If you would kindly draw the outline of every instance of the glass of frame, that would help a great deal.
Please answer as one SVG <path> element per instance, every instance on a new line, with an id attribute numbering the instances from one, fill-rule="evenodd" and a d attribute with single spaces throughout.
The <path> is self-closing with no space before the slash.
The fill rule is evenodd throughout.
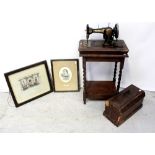
<path id="1" fill-rule="evenodd" d="M 16 107 L 18 107 L 26 103 L 45 95 L 51 92 L 52 92 L 52 84 L 48 68 L 47 63 L 46 61 L 44 61 L 22 68 L 4 74 L 9 88 L 11 94 L 14 101 Z"/>
<path id="2" fill-rule="evenodd" d="M 53 88 L 55 92 L 67 92 L 78 91 L 80 90 L 79 81 L 79 60 L 77 59 L 58 59 L 54 60 L 51 60 L 51 65 L 53 80 Z"/>

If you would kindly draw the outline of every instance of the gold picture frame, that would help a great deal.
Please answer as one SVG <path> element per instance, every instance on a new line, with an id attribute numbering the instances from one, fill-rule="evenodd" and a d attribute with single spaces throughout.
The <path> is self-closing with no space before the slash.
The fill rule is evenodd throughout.
<path id="1" fill-rule="evenodd" d="M 53 88 L 55 92 L 71 92 L 78 91 L 80 90 L 79 79 L 79 60 L 77 59 L 54 59 L 56 60 L 51 60 L 51 66 L 53 81 Z"/>

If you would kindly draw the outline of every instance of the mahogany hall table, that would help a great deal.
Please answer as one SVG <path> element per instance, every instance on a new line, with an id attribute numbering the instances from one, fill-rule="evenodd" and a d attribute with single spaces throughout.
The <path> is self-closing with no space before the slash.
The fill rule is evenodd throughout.
<path id="1" fill-rule="evenodd" d="M 120 85 L 122 73 L 122 70 L 124 65 L 124 61 L 127 56 L 128 58 L 128 48 L 123 40 L 118 40 L 114 42 L 114 46 L 103 46 L 103 40 L 89 40 L 87 45 L 87 40 L 80 40 L 79 45 L 79 54 L 82 58 L 83 64 L 83 101 L 85 105 L 86 103 L 86 98 L 93 100 L 105 100 L 111 97 L 119 92 Z M 113 79 L 110 81 L 87 81 L 86 74 L 87 71 L 86 66 L 86 62 L 113 62 L 115 63 Z M 116 85 L 116 81 L 117 65 L 119 61 L 119 70 L 118 81 Z"/>

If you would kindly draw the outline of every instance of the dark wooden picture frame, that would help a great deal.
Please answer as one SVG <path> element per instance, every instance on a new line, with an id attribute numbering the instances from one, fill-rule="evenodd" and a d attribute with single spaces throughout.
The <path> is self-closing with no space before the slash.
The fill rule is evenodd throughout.
<path id="1" fill-rule="evenodd" d="M 9 90 L 10 92 L 16 107 L 18 107 L 27 103 L 43 96 L 52 92 L 53 90 L 52 83 L 48 67 L 47 62 L 48 61 L 42 61 L 37 63 L 18 69 L 4 74 L 4 75 L 6 79 L 7 85 L 8 83 Z M 21 85 L 21 93 L 22 93 L 29 90 L 29 91 L 33 89 L 33 87 L 39 91 L 39 85 L 42 85 L 41 89 L 43 87 L 45 82 L 46 82 L 45 86 L 46 90 L 45 92 L 39 94 L 35 96 L 35 94 L 32 94 L 33 97 L 31 99 L 31 97 L 26 100 L 24 100 L 20 102 L 17 99 L 18 95 L 16 93 L 15 89 L 17 90 L 15 87 L 14 89 L 13 85 L 10 80 L 12 75 L 12 80 L 14 75 L 15 76 L 15 80 L 14 81 L 19 83 L 19 87 Z M 29 72 L 33 72 L 33 68 L 34 70 L 38 67 L 40 67 L 41 70 L 42 68 L 42 72 L 38 69 L 40 68 L 36 69 L 41 72 L 36 74 L 38 75 L 38 77 L 34 74 L 30 73 L 29 76 L 30 78 L 31 76 L 31 85 L 26 81 L 25 87 L 22 87 L 23 85 L 19 82 L 22 82 L 18 79 L 16 79 L 16 75 L 17 77 L 24 73 L 25 75 L 24 71 L 26 72 L 31 71 Z M 42 81 L 37 83 L 37 78 L 40 79 L 40 75 L 44 75 L 45 76 L 43 80 Z M 25 77 L 21 80 L 28 80 L 26 75 Z M 18 91 L 20 91 L 19 88 Z M 35 92 L 34 89 L 33 92 Z M 25 91 L 24 89 L 25 88 Z"/>
<path id="2" fill-rule="evenodd" d="M 76 92 L 80 91 L 80 86 L 79 71 L 79 59 L 54 59 L 52 60 L 51 61 L 51 67 L 53 82 L 53 90 L 56 92 Z M 58 81 L 59 78 L 58 75 L 56 79 L 55 74 L 56 76 L 55 69 L 54 63 L 64 63 L 64 66 L 63 65 L 60 67 L 64 68 L 63 67 L 67 67 L 67 69 L 69 65 L 67 65 L 67 63 L 71 63 L 74 62 L 76 66 L 76 72 L 75 70 L 73 71 L 77 73 L 76 74 L 76 75 L 73 74 L 73 79 L 74 77 L 75 75 L 76 80 L 75 79 L 76 83 L 76 87 L 78 88 L 74 89 L 57 89 L 56 86 L 56 81 L 57 81 L 60 85 L 61 81 L 60 79 L 59 82 Z M 68 69 L 71 70 L 71 69 L 72 68 Z M 60 73 L 60 70 L 59 71 Z M 74 83 L 75 85 L 75 82 Z M 70 84 L 71 86 L 71 83 Z"/>

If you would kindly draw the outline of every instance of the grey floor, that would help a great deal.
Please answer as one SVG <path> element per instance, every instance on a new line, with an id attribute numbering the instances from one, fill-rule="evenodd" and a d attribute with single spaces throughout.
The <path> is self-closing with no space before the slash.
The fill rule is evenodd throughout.
<path id="1" fill-rule="evenodd" d="M 83 104 L 82 99 L 82 89 L 80 92 L 72 93 L 52 93 L 38 99 L 16 109 L 13 102 L 10 97 L 8 93 L 0 93 L 0 132 L 68 132 L 113 132 L 155 132 L 155 92 L 150 92 L 146 91 L 146 96 L 143 103 L 143 107 L 134 115 L 123 124 L 119 127 L 115 127 L 110 121 L 105 118 L 102 114 L 104 110 L 104 101 L 92 101 L 88 100 L 86 105 Z"/>

